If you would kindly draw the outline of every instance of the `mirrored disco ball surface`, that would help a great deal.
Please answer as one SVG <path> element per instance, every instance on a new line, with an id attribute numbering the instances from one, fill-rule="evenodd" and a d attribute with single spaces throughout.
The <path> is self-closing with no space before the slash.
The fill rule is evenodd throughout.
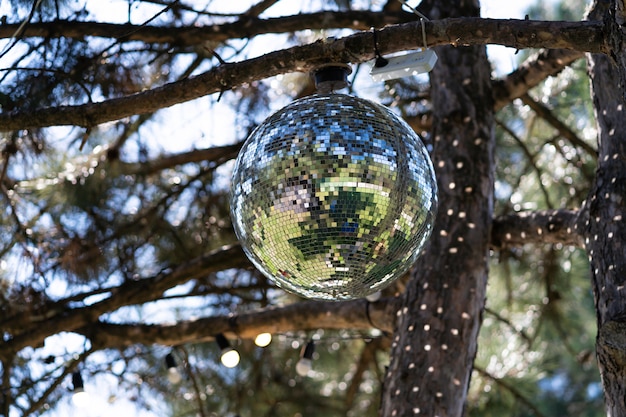
<path id="1" fill-rule="evenodd" d="M 407 124 L 386 108 L 370 101 L 342 94 L 311 96 L 295 101 L 267 118 L 247 139 L 238 157 L 232 177 L 231 212 L 235 231 L 247 255 L 255 266 L 279 286 L 307 298 L 341 300 L 363 297 L 384 288 L 405 272 L 412 265 L 431 233 L 437 206 L 437 187 L 432 164 L 420 138 Z"/>

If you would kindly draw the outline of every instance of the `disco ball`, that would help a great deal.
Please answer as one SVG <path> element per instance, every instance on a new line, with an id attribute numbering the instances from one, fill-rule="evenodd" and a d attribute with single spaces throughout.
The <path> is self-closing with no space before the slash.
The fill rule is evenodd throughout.
<path id="1" fill-rule="evenodd" d="M 231 212 L 235 231 L 247 256 L 257 268 L 281 288 L 308 298 L 342 300 L 364 297 L 389 285 L 412 265 L 431 233 L 437 206 L 437 187 L 432 164 L 420 138 L 406 123 L 386 108 L 370 101 L 342 94 L 313 95 L 296 101 L 272 115 L 256 128 L 244 144 L 232 173 Z"/>

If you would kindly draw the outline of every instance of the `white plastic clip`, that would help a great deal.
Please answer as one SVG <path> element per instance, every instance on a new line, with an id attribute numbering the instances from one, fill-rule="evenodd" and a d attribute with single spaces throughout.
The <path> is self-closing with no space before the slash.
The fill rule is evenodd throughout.
<path id="1" fill-rule="evenodd" d="M 370 75 L 373 81 L 379 82 L 394 79 L 426 73 L 432 70 L 438 59 L 436 53 L 428 48 L 426 34 L 425 21 L 428 20 L 424 15 L 409 5 L 403 0 L 398 0 L 404 5 L 420 17 L 421 28 L 423 44 L 423 50 L 393 57 L 387 58 L 383 58 L 378 51 L 378 47 L 376 37 L 376 31 L 373 31 L 375 51 L 377 56 L 371 67 Z"/>
<path id="2" fill-rule="evenodd" d="M 432 70 L 438 59 L 436 53 L 429 49 L 426 50 L 410 53 L 404 55 L 387 58 L 387 64 L 378 68 L 373 62 L 371 69 L 370 74 L 373 81 L 378 82 L 426 73 Z"/>

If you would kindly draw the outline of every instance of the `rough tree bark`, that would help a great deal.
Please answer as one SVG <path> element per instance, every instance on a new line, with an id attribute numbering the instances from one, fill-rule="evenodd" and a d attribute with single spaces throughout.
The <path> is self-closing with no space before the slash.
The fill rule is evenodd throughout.
<path id="1" fill-rule="evenodd" d="M 626 116 L 625 81 L 626 61 L 622 43 L 623 33 L 619 24 L 624 20 L 620 12 L 623 8 L 623 1 L 597 0 L 589 18 L 602 20 L 603 16 L 612 39 L 616 40 L 612 53 L 608 55 L 592 54 L 588 55 L 589 71 L 592 83 L 592 96 L 597 120 L 598 136 L 598 163 L 595 181 L 581 213 L 578 226 L 583 237 L 590 261 L 593 288 L 597 311 L 598 333 L 596 344 L 597 355 L 604 389 L 608 417 L 626 417 L 626 224 L 624 220 L 626 213 Z"/>
<path id="2" fill-rule="evenodd" d="M 422 415 L 444 417 L 462 415 L 477 345 L 477 337 L 484 305 L 488 266 L 489 239 L 492 220 L 494 170 L 494 104 L 489 67 L 484 46 L 456 47 L 436 47 L 439 60 L 431 75 L 431 93 L 433 104 L 433 128 L 431 133 L 434 144 L 433 159 L 438 180 L 440 204 L 435 229 L 427 250 L 417 262 L 411 282 L 406 291 L 398 314 L 389 367 L 384 386 L 382 417 Z M 435 19 L 460 16 L 479 16 L 478 1 L 456 0 L 432 0 L 424 4 L 428 16 Z"/>

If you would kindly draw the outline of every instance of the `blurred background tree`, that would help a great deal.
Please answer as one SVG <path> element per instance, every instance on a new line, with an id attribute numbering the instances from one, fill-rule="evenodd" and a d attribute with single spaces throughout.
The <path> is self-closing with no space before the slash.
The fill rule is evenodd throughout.
<path id="1" fill-rule="evenodd" d="M 394 296 L 403 292 L 406 278 L 387 289 L 369 317 L 363 315 L 364 300 L 346 303 L 346 313 L 360 312 L 354 326 L 318 320 L 341 307 L 300 300 L 276 288 L 250 265 L 238 248 L 228 216 L 229 173 L 242 141 L 267 115 L 293 99 L 314 92 L 308 75 L 290 73 L 256 81 L 172 107 L 87 126 L 1 128 L 0 310 L 2 390 L 0 413 L 7 416 L 65 415 L 71 407 L 71 374 L 80 371 L 92 399 L 83 415 L 104 415 L 105 410 L 130 410 L 137 415 L 208 416 L 378 416 L 385 370 L 393 337 Z M 9 0 L 0 7 L 3 16 L 0 28 L 0 111 L 5 114 L 51 108 L 111 100 L 188 79 L 223 63 L 240 61 L 282 48 L 415 19 L 415 15 L 396 1 L 244 2 L 195 2 L 140 0 L 109 2 L 44 0 L 28 1 Z M 492 244 L 487 302 L 467 404 L 468 416 L 604 416 L 602 390 L 594 352 L 596 326 L 587 257 L 579 240 L 547 241 L 528 236 L 507 243 L 505 231 Z M 496 115 L 495 215 L 505 226 L 507 217 L 524 212 L 580 208 L 592 184 L 597 157 L 594 118 L 584 60 L 573 60 L 499 109 Z M 401 114 L 432 145 L 429 129 L 432 116 L 428 77 L 411 77 L 376 85 L 367 79 L 365 65 L 357 64 L 351 76 L 350 92 L 378 100 Z M 581 20 L 585 1 L 537 3 L 528 10 L 530 19 Z M 225 332 L 242 358 L 237 368 L 224 368 L 213 336 Z M 303 377 L 295 371 L 302 347 L 310 340 L 317 342 L 312 371 Z M 169 381 L 164 356 L 172 352 L 182 379 L 176 385 Z M 316 313 L 307 318 L 280 313 L 280 308 L 302 305 Z M 270 346 L 255 346 L 252 334 L 273 332 Z M 518 54 L 519 64 L 537 62 L 536 50 Z M 266 321 L 257 311 L 279 312 Z M 516 74 L 493 76 L 496 84 Z"/>

